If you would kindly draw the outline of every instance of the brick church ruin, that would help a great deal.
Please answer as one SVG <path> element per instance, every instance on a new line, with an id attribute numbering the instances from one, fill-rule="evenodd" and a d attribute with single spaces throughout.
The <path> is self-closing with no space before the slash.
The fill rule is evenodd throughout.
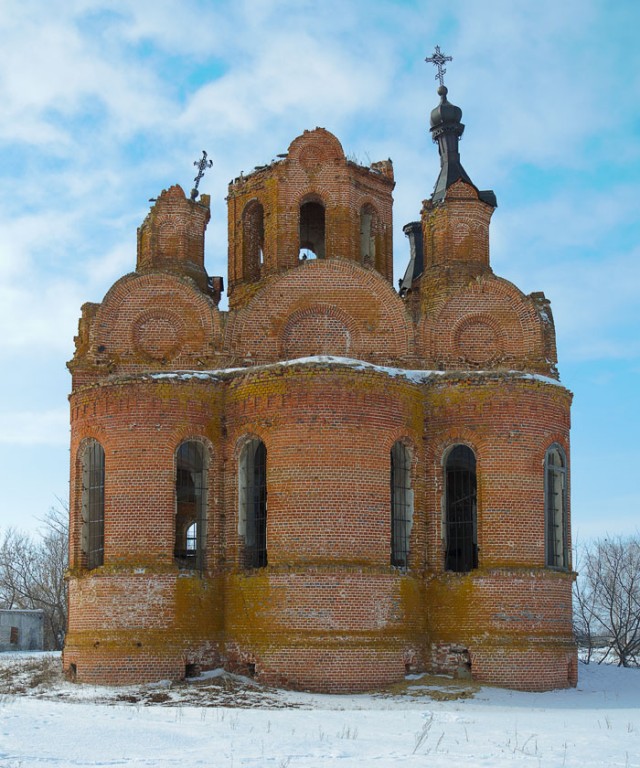
<path id="1" fill-rule="evenodd" d="M 576 685 L 577 665 L 572 629 L 568 468 L 571 393 L 558 382 L 555 334 L 549 303 L 542 292 L 526 295 L 490 269 L 489 224 L 497 202 L 493 192 L 479 190 L 462 167 L 458 149 L 463 117 L 442 84 L 430 124 L 442 165 L 432 196 L 422 204 L 420 220 L 406 225 L 408 266 L 396 292 L 393 285 L 392 222 L 393 167 L 390 160 L 362 166 L 347 159 L 337 138 L 323 128 L 303 132 L 278 159 L 230 182 L 228 197 L 228 311 L 219 310 L 223 279 L 208 276 L 204 263 L 204 233 L 210 217 L 210 199 L 174 186 L 160 194 L 138 231 L 136 270 L 118 280 L 99 304 L 84 304 L 72 362 L 69 620 L 63 667 L 79 682 L 116 684 L 181 678 L 221 664 L 264 682 L 319 691 L 343 692 L 376 689 L 420 670 L 470 676 L 479 681 L 530 691 Z"/>

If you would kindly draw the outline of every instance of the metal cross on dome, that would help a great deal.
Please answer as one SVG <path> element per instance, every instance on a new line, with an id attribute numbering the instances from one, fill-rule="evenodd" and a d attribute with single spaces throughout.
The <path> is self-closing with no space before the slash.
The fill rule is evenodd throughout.
<path id="1" fill-rule="evenodd" d="M 428 57 L 424 60 L 428 63 L 433 63 L 437 68 L 437 73 L 434 78 L 439 80 L 440 86 L 444 86 L 443 77 L 446 72 L 445 63 L 452 60 L 452 57 L 442 54 L 439 45 L 436 45 L 434 53 L 432 57 Z"/>
<path id="2" fill-rule="evenodd" d="M 196 160 L 193 164 L 198 167 L 198 173 L 194 179 L 195 185 L 191 192 L 191 199 L 194 200 L 198 197 L 198 188 L 200 181 L 203 177 L 206 169 L 211 168 L 213 164 L 212 160 L 208 159 L 207 153 L 204 149 L 200 160 Z"/>

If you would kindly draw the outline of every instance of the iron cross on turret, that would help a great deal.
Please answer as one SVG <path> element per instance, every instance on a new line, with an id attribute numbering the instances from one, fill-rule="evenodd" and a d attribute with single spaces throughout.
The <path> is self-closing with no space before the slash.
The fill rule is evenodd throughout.
<path id="1" fill-rule="evenodd" d="M 198 188 L 200 181 L 203 177 L 206 170 L 212 167 L 213 163 L 211 159 L 207 159 L 207 152 L 203 150 L 202 157 L 200 160 L 196 160 L 193 164 L 198 167 L 198 173 L 194 179 L 195 185 L 191 192 L 191 200 L 195 201 L 198 195 Z"/>
<path id="2" fill-rule="evenodd" d="M 439 80 L 440 86 L 444 86 L 443 77 L 446 72 L 445 63 L 452 60 L 452 56 L 447 56 L 441 53 L 439 45 L 438 44 L 432 57 L 428 57 L 424 60 L 428 63 L 433 63 L 437 69 L 437 73 L 434 78 Z"/>

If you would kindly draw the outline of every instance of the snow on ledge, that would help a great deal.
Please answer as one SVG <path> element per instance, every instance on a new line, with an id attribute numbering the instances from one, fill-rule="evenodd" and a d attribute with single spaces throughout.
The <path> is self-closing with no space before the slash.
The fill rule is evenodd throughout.
<path id="1" fill-rule="evenodd" d="M 438 377 L 475 377 L 508 375 L 509 377 L 537 381 L 565 388 L 558 380 L 543 375 L 513 370 L 416 370 L 382 366 L 353 358 L 319 355 L 246 367 L 238 367 L 201 371 L 189 370 L 161 373 L 143 374 L 142 377 L 155 380 L 170 379 L 189 380 L 193 379 L 215 381 L 232 375 L 293 366 L 327 364 L 346 367 L 356 370 L 370 370 L 387 375 L 392 378 L 402 378 L 413 383 L 421 384 Z"/>

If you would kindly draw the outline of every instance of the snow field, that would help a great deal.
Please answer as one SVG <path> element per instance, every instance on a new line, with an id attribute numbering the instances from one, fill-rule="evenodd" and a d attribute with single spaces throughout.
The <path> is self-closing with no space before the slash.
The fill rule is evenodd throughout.
<path id="1" fill-rule="evenodd" d="M 270 705 L 241 708 L 184 704 L 174 700 L 168 705 L 104 702 L 113 689 L 65 685 L 82 696 L 72 701 L 64 700 L 65 688 L 49 690 L 48 698 L 36 698 L 44 693 L 3 694 L 0 700 L 0 766 L 8 768 L 85 768 L 103 766 L 246 768 L 356 768 L 402 766 L 406 768 L 465 768 L 517 766 L 542 768 L 600 766 L 608 768 L 640 768 L 640 670 L 581 665 L 578 689 L 538 694 L 479 688 L 472 698 L 438 701 L 421 690 L 420 681 L 406 693 L 394 695 L 327 696 L 279 691 L 277 709 Z"/>

